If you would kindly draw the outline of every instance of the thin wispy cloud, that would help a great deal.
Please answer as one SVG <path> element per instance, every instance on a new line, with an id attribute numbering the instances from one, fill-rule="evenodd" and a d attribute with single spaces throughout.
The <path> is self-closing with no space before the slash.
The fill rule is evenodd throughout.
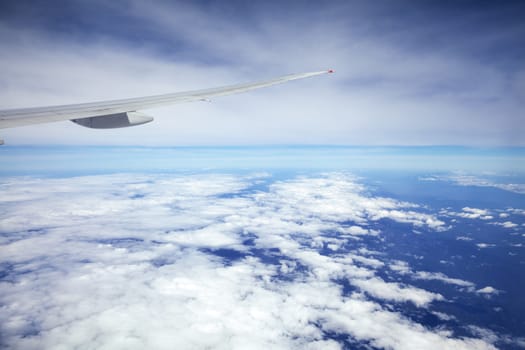
<path id="1" fill-rule="evenodd" d="M 522 194 L 525 193 L 525 183 L 501 183 L 483 176 L 466 174 L 467 173 L 451 173 L 453 174 L 432 176 L 420 177 L 420 181 L 450 181 L 460 186 L 470 186 L 496 188 L 503 190 Z M 467 215 L 471 217 L 479 217 L 482 212 L 479 212 L 478 209 L 473 209 L 465 208 L 462 210 L 470 213 L 464 215 Z"/>

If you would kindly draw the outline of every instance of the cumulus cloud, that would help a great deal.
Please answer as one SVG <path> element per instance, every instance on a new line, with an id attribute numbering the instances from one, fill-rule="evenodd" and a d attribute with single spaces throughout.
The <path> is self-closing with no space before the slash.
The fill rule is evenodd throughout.
<path id="1" fill-rule="evenodd" d="M 449 331 L 428 328 L 385 305 L 408 302 L 423 310 L 431 309 L 433 301 L 445 300 L 441 294 L 409 284 L 386 280 L 377 273 L 388 263 L 381 254 L 363 248 L 353 249 L 356 238 L 376 238 L 383 233 L 373 225 L 380 220 L 391 220 L 401 224 L 439 229 L 434 215 L 420 212 L 417 205 L 388 198 L 371 196 L 354 176 L 337 173 L 275 181 L 264 175 L 118 175 L 88 176 L 58 179 L 13 178 L 2 180 L 1 217 L 1 260 L 3 272 L 0 300 L 3 306 L 0 321 L 3 345 L 16 348 L 78 347 L 113 348 L 269 348 L 341 348 L 342 344 L 325 336 L 334 333 L 378 347 L 397 349 L 417 348 L 440 349 L 493 349 L 491 342 L 481 339 L 456 337 Z M 420 277 L 440 280 L 458 285 L 467 283 L 438 274 L 419 273 Z M 409 267 L 399 260 L 393 264 L 401 273 Z M 249 190 L 266 181 L 267 187 Z M 342 280 L 349 284 L 346 291 L 342 286 Z"/>
<path id="2" fill-rule="evenodd" d="M 486 294 L 497 294 L 501 291 L 499 291 L 493 287 L 489 286 L 486 286 L 486 287 L 479 289 L 476 291 L 477 293 Z"/>
<path id="3" fill-rule="evenodd" d="M 397 283 L 388 283 L 379 278 L 375 277 L 368 279 L 362 279 L 354 280 L 352 283 L 373 296 L 382 299 L 397 301 L 409 301 L 413 303 L 417 306 L 424 306 L 435 300 L 444 300 L 443 296 L 436 293 L 432 293 L 418 288 L 404 286 Z"/>
<path id="4" fill-rule="evenodd" d="M 518 227 L 518 224 L 514 223 L 510 221 L 507 221 L 503 222 L 493 223 L 496 225 L 501 226 L 505 228 L 514 228 Z"/>
<path id="5" fill-rule="evenodd" d="M 472 219 L 477 219 L 488 220 L 493 219 L 493 216 L 489 215 L 489 211 L 485 209 L 472 208 L 468 207 L 463 207 L 461 213 L 457 213 L 456 215 L 460 217 Z"/>
<path id="6" fill-rule="evenodd" d="M 512 208 L 508 208 L 507 211 L 508 212 L 513 214 L 524 215 L 525 215 L 525 210 L 523 209 Z"/>
<path id="7" fill-rule="evenodd" d="M 389 266 L 390 269 L 397 272 L 398 273 L 402 274 L 406 274 L 411 273 L 411 270 L 407 262 L 396 260 L 397 261 L 393 261 Z"/>

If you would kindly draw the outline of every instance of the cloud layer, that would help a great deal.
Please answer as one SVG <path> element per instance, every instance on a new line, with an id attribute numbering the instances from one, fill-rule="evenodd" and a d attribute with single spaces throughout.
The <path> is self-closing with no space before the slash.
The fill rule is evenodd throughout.
<path id="1" fill-rule="evenodd" d="M 474 293 L 477 289 L 473 283 L 442 274 L 415 270 L 405 262 L 392 260 L 359 244 L 365 239 L 381 239 L 382 232 L 374 224 L 386 221 L 436 232 L 444 229 L 444 223 L 415 204 L 372 195 L 351 175 L 336 173 L 276 180 L 266 174 L 244 175 L 110 175 L 55 179 L 15 178 L 3 180 L 0 207 L 2 272 L 0 301 L 3 306 L 0 321 L 3 345 L 23 349 L 58 347 L 113 348 L 278 348 L 340 349 L 344 344 L 367 344 L 379 348 L 406 349 L 493 349 L 498 337 L 488 341 L 479 336 L 480 327 L 469 336 L 455 334 L 445 324 L 454 317 L 438 312 L 444 323 L 430 329 L 397 309 L 396 305 L 407 305 L 431 314 L 434 303 L 447 300 L 439 292 L 396 280 L 379 272 L 387 266 L 393 276 L 409 276 L 414 280 L 431 280 Z M 494 287 L 477 288 L 479 294 L 494 294 Z"/>

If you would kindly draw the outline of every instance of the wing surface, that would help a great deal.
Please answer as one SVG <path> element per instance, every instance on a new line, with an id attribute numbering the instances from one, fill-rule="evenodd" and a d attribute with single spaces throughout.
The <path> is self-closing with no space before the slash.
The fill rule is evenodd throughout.
<path id="1" fill-rule="evenodd" d="M 245 92 L 294 80 L 306 78 L 333 72 L 332 70 L 315 72 L 285 75 L 274 79 L 256 82 L 232 85 L 208 89 L 174 93 L 159 95 L 88 103 L 41 107 L 18 109 L 0 110 L 0 128 L 8 128 L 35 124 L 69 120 L 74 120 L 79 124 L 90 127 L 81 121 L 84 118 L 101 117 L 112 118 L 120 113 L 134 112 L 140 110 L 156 107 L 179 103 L 203 100 L 209 98 Z"/>

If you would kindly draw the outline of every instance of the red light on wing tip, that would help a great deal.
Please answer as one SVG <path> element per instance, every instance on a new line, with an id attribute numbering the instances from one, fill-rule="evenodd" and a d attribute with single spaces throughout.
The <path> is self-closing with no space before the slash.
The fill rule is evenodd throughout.
<path id="1" fill-rule="evenodd" d="M 333 69 L 329 69 L 328 72 L 329 73 L 334 73 L 334 70 Z"/>

